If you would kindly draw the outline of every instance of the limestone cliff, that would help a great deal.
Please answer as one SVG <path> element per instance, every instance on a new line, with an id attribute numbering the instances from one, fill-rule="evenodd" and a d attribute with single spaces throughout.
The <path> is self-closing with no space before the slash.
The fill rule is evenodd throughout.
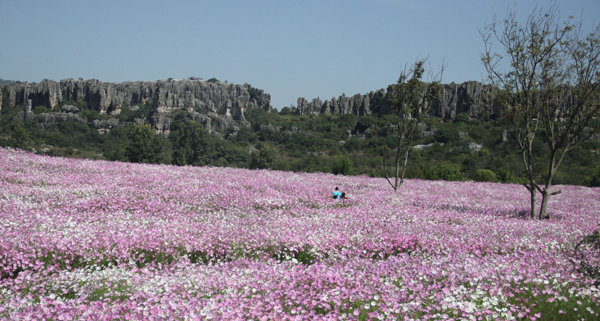
<path id="1" fill-rule="evenodd" d="M 136 105 L 149 103 L 154 109 L 154 115 L 148 119 L 138 120 L 152 123 L 158 133 L 168 134 L 172 120 L 168 115 L 171 111 L 188 110 L 186 118 L 202 122 L 208 128 L 219 129 L 223 131 L 231 128 L 235 131 L 241 126 L 248 126 L 243 114 L 247 108 L 261 108 L 270 110 L 270 95 L 261 90 L 245 85 L 239 85 L 218 82 L 214 83 L 195 78 L 179 80 L 143 81 L 112 83 L 93 79 L 87 80 L 80 79 L 66 79 L 59 82 L 45 80 L 39 83 L 15 82 L 5 85 L 0 93 L 0 110 L 2 100 L 13 106 L 24 107 L 41 105 L 52 109 L 69 101 L 85 101 L 90 109 L 97 110 L 100 114 L 119 115 L 124 105 L 134 109 Z M 489 97 L 492 88 L 475 81 L 460 83 L 443 84 L 439 99 L 430 110 L 430 115 L 452 120 L 459 113 L 466 113 L 473 117 L 479 117 L 483 114 L 495 114 Z M 385 88 L 362 95 L 358 94 L 348 97 L 344 95 L 323 101 L 318 97 L 309 101 L 304 98 L 298 98 L 295 113 L 303 115 L 336 114 L 349 114 L 362 115 L 379 114 L 384 115 L 390 113 L 390 104 Z M 115 125 L 114 121 L 109 123 L 93 123 L 99 130 L 104 131 Z"/>
<path id="2" fill-rule="evenodd" d="M 270 95 L 261 90 L 245 85 L 240 85 L 218 82 L 214 83 L 195 78 L 180 80 L 152 81 L 142 81 L 115 83 L 105 82 L 93 79 L 89 80 L 80 79 L 67 79 L 56 82 L 47 79 L 39 83 L 15 82 L 3 86 L 4 98 L 9 105 L 31 109 L 32 106 L 43 106 L 52 109 L 69 101 L 85 101 L 90 109 L 96 110 L 101 114 L 119 115 L 123 106 L 132 106 L 149 103 L 154 109 L 154 116 L 146 121 L 151 121 L 158 133 L 168 133 L 172 119 L 168 117 L 167 113 L 178 110 L 188 110 L 190 118 L 199 117 L 193 114 L 194 110 L 206 110 L 212 117 L 204 116 L 201 121 L 210 127 L 210 118 L 216 120 L 220 128 L 226 128 L 233 127 L 234 131 L 240 126 L 248 126 L 243 113 L 248 108 L 261 108 L 269 110 L 270 106 Z M 108 128 L 114 125 L 114 121 L 108 125 L 104 123 L 93 123 L 101 132 L 105 132 Z M 2 107 L 2 94 L 0 90 L 0 110 Z M 27 119 L 27 111 L 22 114 L 23 119 Z"/>
<path id="3" fill-rule="evenodd" d="M 452 119 L 459 113 L 467 113 L 472 117 L 479 117 L 484 111 L 490 114 L 494 113 L 493 106 L 488 96 L 492 89 L 490 86 L 473 81 L 469 81 L 461 84 L 452 83 L 442 85 L 442 88 L 439 99 L 435 105 L 430 109 L 430 115 L 446 119 Z M 358 94 L 351 97 L 347 97 L 343 94 L 337 98 L 334 97 L 330 100 L 321 101 L 318 97 L 309 101 L 302 97 L 298 98 L 295 113 L 303 115 L 336 114 L 354 114 L 358 116 L 364 115 L 377 114 L 385 115 L 390 113 L 390 103 L 385 89 L 378 89 L 380 90 L 370 92 L 364 95 Z"/>
<path id="4" fill-rule="evenodd" d="M 74 101 L 81 100 L 86 101 L 89 107 L 94 109 L 101 113 L 118 113 L 123 104 L 133 105 L 145 103 L 149 100 L 153 102 L 159 112 L 186 108 L 205 107 L 214 111 L 224 107 L 230 109 L 231 114 L 250 107 L 269 108 L 270 100 L 270 95 L 261 90 L 256 90 L 253 98 L 246 86 L 219 82 L 213 83 L 194 78 L 193 79 L 158 81 L 142 81 L 115 83 L 105 82 L 97 80 L 80 80 L 68 79 L 57 82 L 49 80 L 45 80 L 39 83 L 17 82 L 6 85 L 8 97 L 8 103 L 15 106 L 26 106 L 27 100 L 31 98 L 33 106 L 41 105 L 49 108 L 53 108 L 64 101 Z"/>

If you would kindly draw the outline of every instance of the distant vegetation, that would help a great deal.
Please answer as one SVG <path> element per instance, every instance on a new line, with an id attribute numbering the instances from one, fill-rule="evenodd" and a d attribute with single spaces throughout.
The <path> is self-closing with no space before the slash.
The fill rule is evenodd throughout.
<path id="1" fill-rule="evenodd" d="M 183 111 L 176 113 L 169 136 L 146 136 L 160 143 L 160 150 L 154 149 L 158 156 L 137 158 L 132 153 L 134 148 L 142 148 L 132 138 L 138 136 L 147 137 L 134 130 L 133 119 L 142 116 L 150 118 L 154 108 L 149 105 L 141 105 L 135 112 L 124 107 L 119 119 L 130 123 L 114 127 L 109 133 L 101 134 L 92 126 L 92 120 L 112 118 L 91 110 L 82 102 L 67 102 L 80 108 L 80 114 L 87 117 L 88 124 L 69 122 L 51 124 L 42 129 L 38 121 L 12 122 L 12 118 L 23 109 L 3 104 L 0 120 L 0 146 L 18 146 L 57 156 L 127 161 L 205 165 L 248 168 L 267 168 L 289 171 L 322 172 L 383 177 L 382 157 L 384 149 L 393 150 L 396 146 L 396 136 L 388 116 L 323 115 L 317 116 L 295 115 L 285 108 L 280 111 L 250 108 L 244 113 L 251 126 L 240 128 L 238 132 L 221 132 L 223 139 L 197 131 L 207 131 L 199 125 L 194 127 L 196 139 L 185 141 L 179 131 L 186 130 Z M 425 118 L 424 123 L 427 130 L 417 133 L 413 143 L 419 148 L 412 151 L 406 173 L 407 178 L 492 181 L 507 183 L 525 183 L 519 149 L 511 140 L 503 141 L 504 124 L 501 120 L 488 118 L 476 119 L 460 113 L 453 121 L 433 117 Z M 593 139 L 578 147 L 566 156 L 554 179 L 555 184 L 587 185 L 598 182 L 600 173 L 596 168 L 600 161 L 600 141 Z M 533 154 L 544 155 L 548 153 L 548 147 L 540 137 L 533 142 Z M 190 146 L 198 145 L 201 140 L 205 155 L 190 155 Z M 35 106 L 33 112 L 48 112 L 44 108 Z"/>

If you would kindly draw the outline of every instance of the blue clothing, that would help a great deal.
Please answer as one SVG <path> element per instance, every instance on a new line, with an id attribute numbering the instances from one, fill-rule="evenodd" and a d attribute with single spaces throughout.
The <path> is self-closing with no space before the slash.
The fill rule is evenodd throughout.
<path id="1" fill-rule="evenodd" d="M 333 194 L 333 198 L 335 199 L 339 199 L 341 197 L 341 193 L 338 191 L 334 191 Z"/>

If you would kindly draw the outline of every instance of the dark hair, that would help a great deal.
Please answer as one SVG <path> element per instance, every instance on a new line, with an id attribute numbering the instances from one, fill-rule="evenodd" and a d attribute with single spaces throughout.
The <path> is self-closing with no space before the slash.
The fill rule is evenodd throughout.
<path id="1" fill-rule="evenodd" d="M 335 187 L 335 190 L 338 190 L 338 187 Z"/>
<path id="2" fill-rule="evenodd" d="M 345 198 L 345 192 L 342 192 L 341 194 L 341 198 Z"/>

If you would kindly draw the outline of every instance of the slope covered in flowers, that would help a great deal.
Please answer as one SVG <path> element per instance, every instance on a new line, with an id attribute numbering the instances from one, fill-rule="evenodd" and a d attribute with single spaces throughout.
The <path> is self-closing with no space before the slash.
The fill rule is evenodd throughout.
<path id="1" fill-rule="evenodd" d="M 5 319 L 196 319 L 374 319 L 427 319 L 534 320 L 550 316 L 566 320 L 599 318 L 599 292 L 592 280 L 577 272 L 573 254 L 576 243 L 585 235 L 592 233 L 600 221 L 600 189 L 561 185 L 562 193 L 552 198 L 549 207 L 552 219 L 543 221 L 527 220 L 522 217 L 528 206 L 528 195 L 522 186 L 486 183 L 408 180 L 397 194 L 382 179 L 226 168 L 162 166 L 47 157 L 10 149 L 0 149 L 0 318 Z M 336 185 L 351 196 L 343 205 L 329 196 Z"/>

